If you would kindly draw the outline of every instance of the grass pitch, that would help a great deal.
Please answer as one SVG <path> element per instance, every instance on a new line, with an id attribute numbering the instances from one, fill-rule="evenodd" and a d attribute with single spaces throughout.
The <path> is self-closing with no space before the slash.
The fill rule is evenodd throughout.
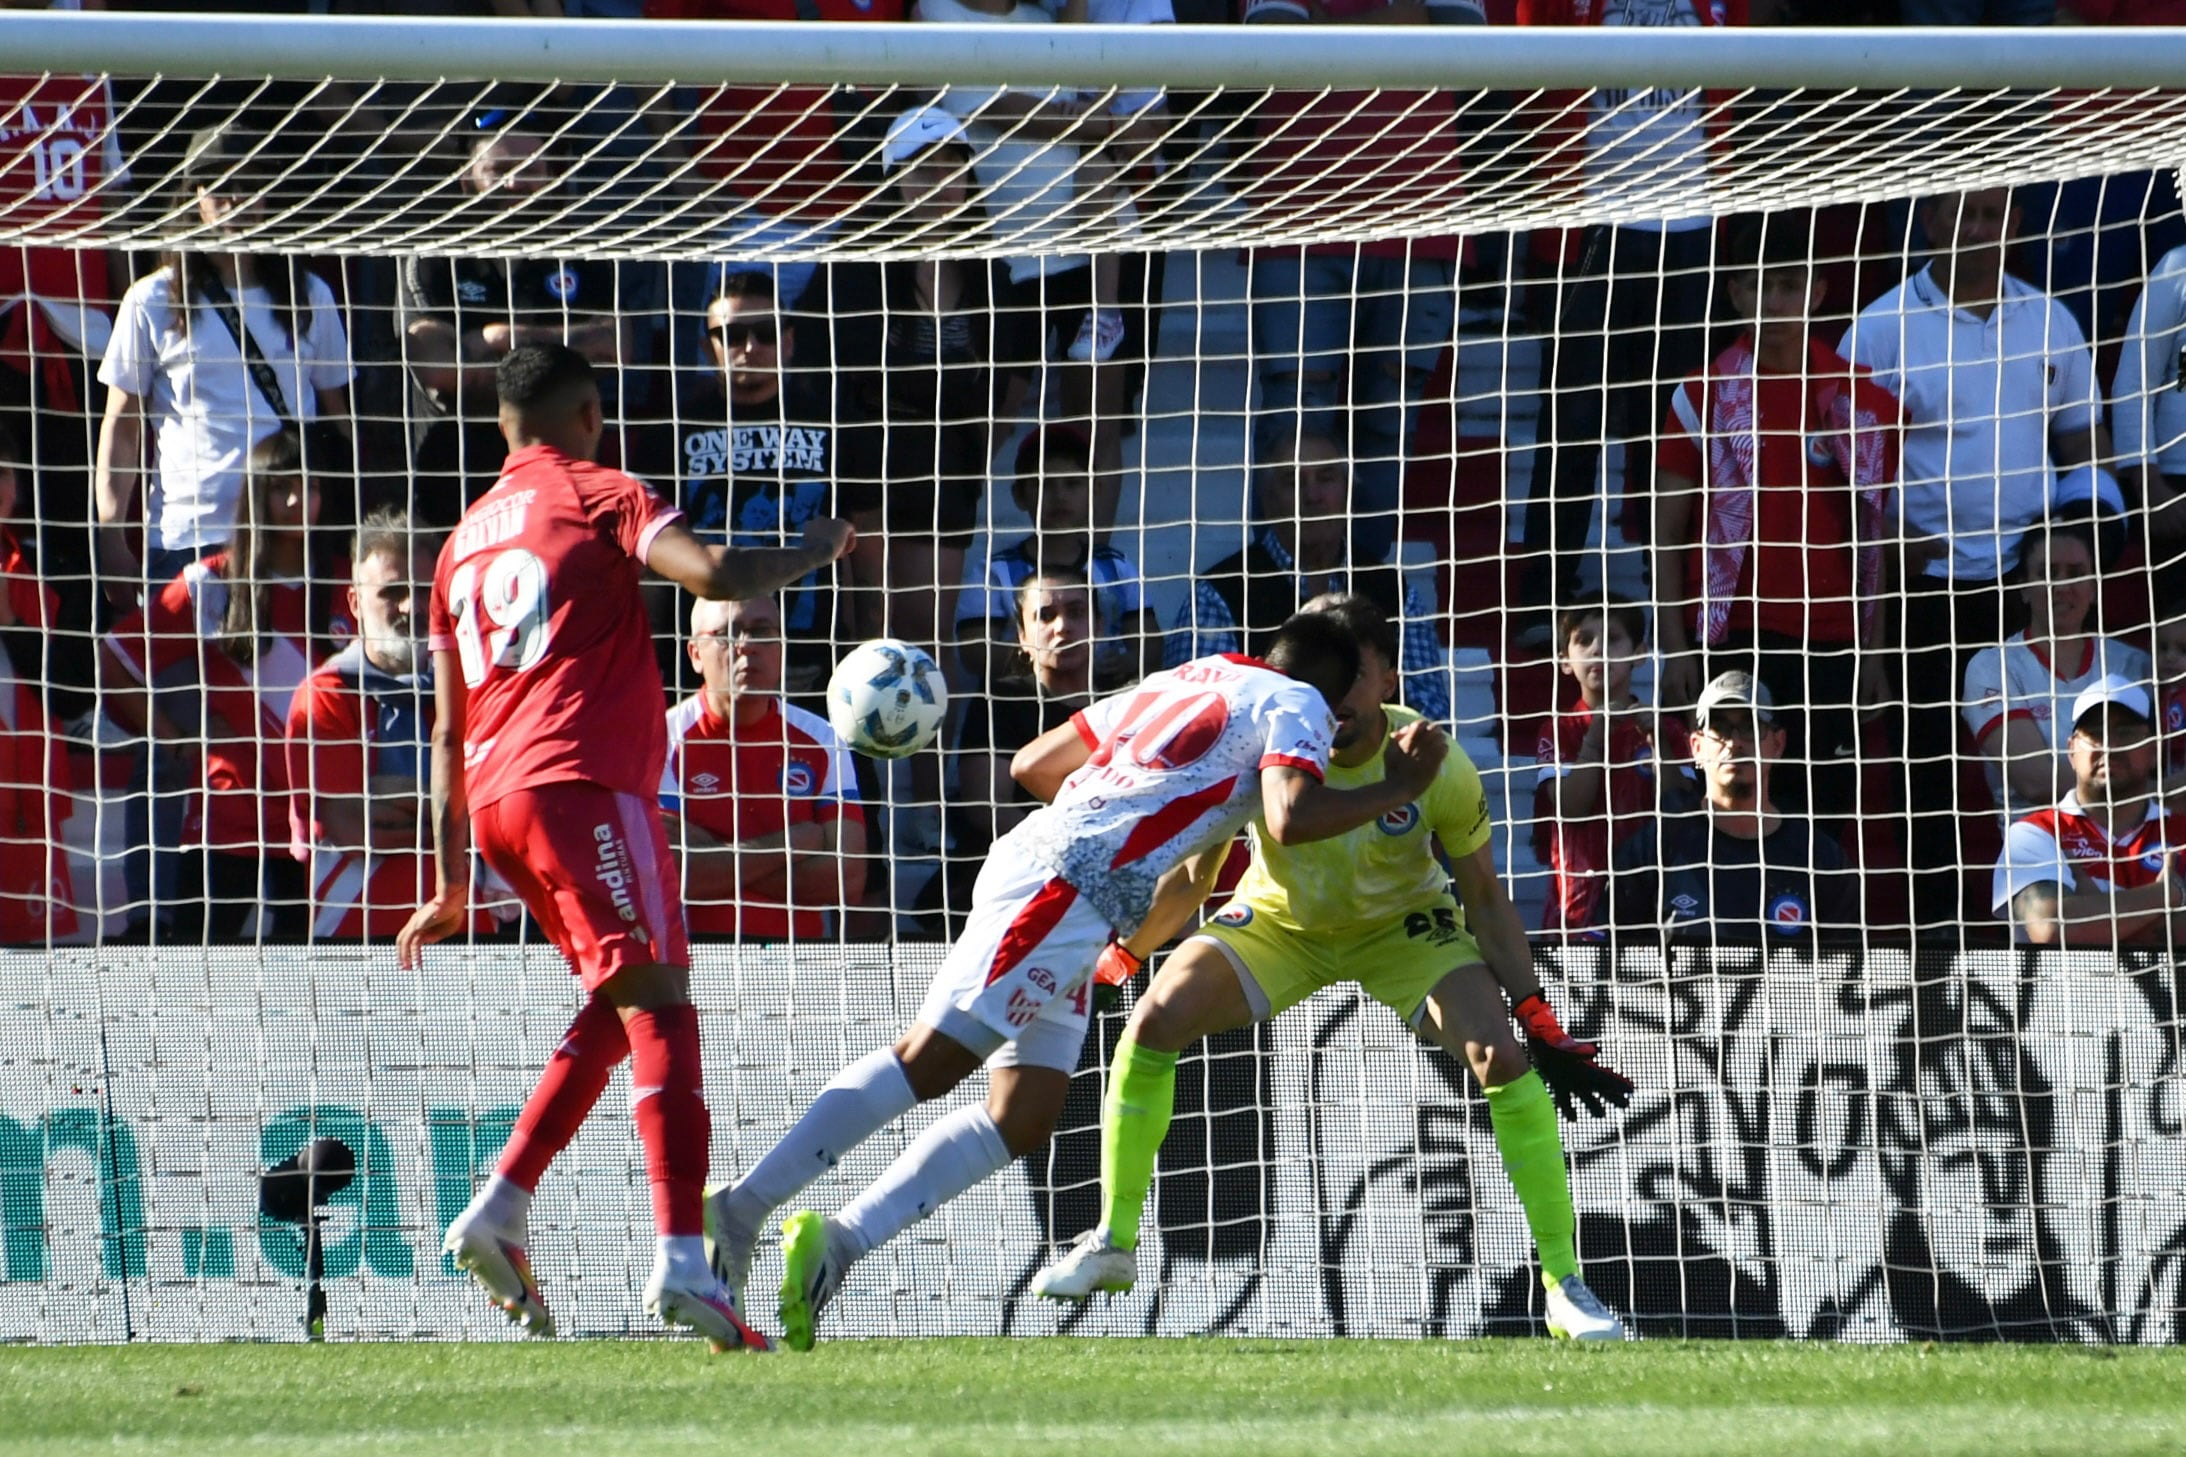
<path id="1" fill-rule="evenodd" d="M 1049 1340 L 826 1343 L 810 1356 L 712 1357 L 696 1342 L 0 1349 L 0 1454 L 161 1453 L 544 1453 L 890 1457 L 928 1453 L 1185 1457 L 1190 1454 L 1478 1453 L 1690 1457 L 1707 1452 L 1932 1454 L 2186 1453 L 2186 1351 L 1660 1343 L 1593 1349 L 1503 1339 L 1456 1343 Z"/>

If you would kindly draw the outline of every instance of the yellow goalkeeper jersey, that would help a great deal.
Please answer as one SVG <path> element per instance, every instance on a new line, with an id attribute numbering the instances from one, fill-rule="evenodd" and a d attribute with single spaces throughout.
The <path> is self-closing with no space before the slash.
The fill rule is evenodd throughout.
<path id="1" fill-rule="evenodd" d="M 1273 841 L 1260 818 L 1250 826 L 1254 860 L 1236 890 L 1237 901 L 1249 901 L 1255 913 L 1302 931 L 1348 930 L 1385 922 L 1442 896 L 1449 877 L 1433 853 L 1433 836 L 1453 860 L 1468 857 L 1488 841 L 1492 829 L 1479 771 L 1454 742 L 1434 782 L 1423 797 L 1341 836 L 1288 848 Z M 1325 781 L 1333 788 L 1348 788 L 1376 783 L 1386 778 L 1380 753 L 1356 768 L 1331 763 Z M 1411 709 L 1393 705 L 1385 707 L 1390 732 L 1422 717 Z"/>

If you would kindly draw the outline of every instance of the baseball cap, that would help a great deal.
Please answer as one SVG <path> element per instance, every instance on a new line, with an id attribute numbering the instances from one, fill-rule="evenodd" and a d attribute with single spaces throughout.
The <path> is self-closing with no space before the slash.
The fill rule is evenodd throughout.
<path id="1" fill-rule="evenodd" d="M 273 159 L 255 150 L 249 142 L 225 124 L 201 128 L 192 133 L 186 147 L 183 164 L 184 175 L 193 182 L 205 184 L 227 177 L 237 181 L 263 181 L 279 170 Z"/>
<path id="2" fill-rule="evenodd" d="M 2106 674 L 2081 691 L 2074 700 L 2072 721 L 2076 731 L 2088 716 L 2114 704 L 2124 708 L 2152 727 L 2155 721 L 2152 698 L 2144 686 L 2116 674 Z"/>
<path id="3" fill-rule="evenodd" d="M 1749 673 L 1742 671 L 1729 671 L 1719 675 L 1709 682 L 1700 694 L 1696 706 L 1696 723 L 1704 730 L 1709 728 L 1711 715 L 1718 709 L 1749 709 L 1757 724 L 1773 725 L 1775 708 L 1772 696 L 1766 686 Z"/>
<path id="4" fill-rule="evenodd" d="M 961 123 L 942 107 L 930 105 L 901 113 L 890 125 L 883 143 L 882 154 L 885 165 L 891 170 L 899 169 L 931 146 L 947 142 L 968 143 L 968 137 Z"/>

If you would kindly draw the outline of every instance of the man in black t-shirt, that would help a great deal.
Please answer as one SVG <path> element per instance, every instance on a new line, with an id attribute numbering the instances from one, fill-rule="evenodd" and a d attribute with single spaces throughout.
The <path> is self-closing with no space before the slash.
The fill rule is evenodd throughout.
<path id="1" fill-rule="evenodd" d="M 1691 751 L 1705 791 L 1702 805 L 1693 813 L 1663 816 L 1621 843 L 1613 850 L 1609 894 L 1598 905 L 1595 931 L 1660 931 L 1680 939 L 1777 940 L 1853 928 L 1859 918 L 1857 885 L 1836 842 L 1817 832 L 1811 821 L 1783 814 L 1770 798 L 1769 778 L 1787 740 L 1767 687 L 1745 672 L 1727 672 L 1711 681 L 1698 697 Z"/>
<path id="2" fill-rule="evenodd" d="M 402 261 L 398 285 L 404 357 L 432 421 L 416 444 L 417 514 L 439 525 L 452 525 L 470 499 L 490 488 L 507 453 L 496 423 L 495 369 L 503 356 L 520 345 L 560 343 L 585 355 L 608 382 L 634 361 L 628 322 L 635 302 L 621 297 L 622 273 L 612 262 L 536 258 L 413 256 Z M 465 193 L 486 204 L 507 215 L 511 228 L 534 226 L 566 202 L 546 196 L 568 169 L 545 136 L 517 121 L 479 135 L 460 180 Z M 489 214 L 475 220 L 490 229 Z"/>
<path id="3" fill-rule="evenodd" d="M 703 539 L 747 548 L 795 544 L 809 519 L 866 509 L 879 490 L 878 435 L 847 423 L 824 374 L 794 370 L 795 325 L 777 310 L 771 278 L 764 272 L 727 273 L 707 310 L 708 344 L 717 368 L 678 386 L 670 425 L 647 428 L 634 439 L 629 461 L 635 472 L 674 496 L 691 530 Z M 780 598 L 785 636 L 784 689 L 792 695 L 818 691 L 832 667 L 836 642 L 836 569 L 827 566 L 784 588 Z"/>

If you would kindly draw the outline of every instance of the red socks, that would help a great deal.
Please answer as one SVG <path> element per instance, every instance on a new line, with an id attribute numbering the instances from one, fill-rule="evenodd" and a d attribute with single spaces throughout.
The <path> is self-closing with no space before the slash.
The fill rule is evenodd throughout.
<path id="1" fill-rule="evenodd" d="M 703 1191 L 709 1159 L 710 1119 L 705 1102 L 696 1009 L 688 1004 L 628 1013 L 624 1025 L 632 1057 L 633 1116 L 645 1149 L 657 1230 L 663 1236 L 700 1236 L 703 1231 Z"/>
<path id="2" fill-rule="evenodd" d="M 616 1066 L 631 1052 L 630 1042 L 616 1008 L 595 994 L 580 1011 L 543 1072 L 498 1160 L 496 1172 L 528 1192 L 534 1190 L 551 1161 L 571 1142 L 598 1099 Z"/>

